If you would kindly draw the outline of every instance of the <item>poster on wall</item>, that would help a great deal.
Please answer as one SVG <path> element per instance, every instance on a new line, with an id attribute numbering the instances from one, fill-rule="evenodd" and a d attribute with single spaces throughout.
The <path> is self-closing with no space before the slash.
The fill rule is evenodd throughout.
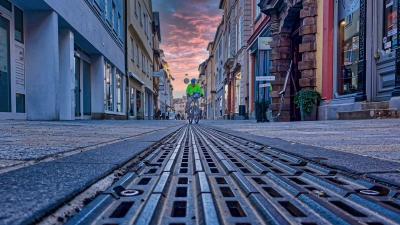
<path id="1" fill-rule="evenodd" d="M 4 72 L 8 73 L 8 63 L 9 65 L 8 59 L 9 61 L 8 55 L 9 51 L 8 50 L 8 33 L 6 29 L 0 28 L 0 69 L 3 73 Z"/>
<path id="2" fill-rule="evenodd" d="M 397 11 L 393 11 L 388 14 L 388 34 L 387 36 L 389 37 L 395 35 L 393 34 L 397 34 Z"/>
<path id="3" fill-rule="evenodd" d="M 259 37 L 259 44 L 258 42 L 259 46 L 259 50 L 271 50 L 271 46 L 270 45 L 273 39 L 271 38 L 273 37 Z"/>

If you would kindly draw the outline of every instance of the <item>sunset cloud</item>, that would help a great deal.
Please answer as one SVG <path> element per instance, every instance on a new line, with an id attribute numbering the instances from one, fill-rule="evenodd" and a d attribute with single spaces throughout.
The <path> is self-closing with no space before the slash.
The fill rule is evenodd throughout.
<path id="1" fill-rule="evenodd" d="M 189 78 L 198 77 L 198 65 L 208 58 L 208 53 L 206 49 L 209 42 L 212 42 L 218 25 L 221 21 L 222 17 L 222 11 L 218 9 L 219 1 L 215 0 L 153 0 L 153 10 L 160 12 L 161 30 L 162 40 L 161 47 L 164 51 L 165 55 L 165 59 L 168 63 L 172 76 L 176 79 L 173 83 L 174 87 L 174 97 L 180 97 L 185 94 L 186 84 L 182 83 L 187 73 Z"/>

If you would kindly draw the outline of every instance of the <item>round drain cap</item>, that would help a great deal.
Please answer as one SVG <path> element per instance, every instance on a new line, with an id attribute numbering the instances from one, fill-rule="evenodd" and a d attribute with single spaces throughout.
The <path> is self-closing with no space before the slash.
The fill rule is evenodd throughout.
<path id="1" fill-rule="evenodd" d="M 122 191 L 120 194 L 124 196 L 135 196 L 140 194 L 140 191 L 135 189 L 129 189 Z"/>
<path id="2" fill-rule="evenodd" d="M 375 196 L 381 194 L 377 191 L 371 190 L 361 190 L 360 193 L 366 195 L 374 195 Z"/>

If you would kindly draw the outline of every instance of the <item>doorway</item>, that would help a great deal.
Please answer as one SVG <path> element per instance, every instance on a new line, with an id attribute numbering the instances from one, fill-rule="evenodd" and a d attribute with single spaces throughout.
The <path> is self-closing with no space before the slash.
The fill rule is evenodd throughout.
<path id="1" fill-rule="evenodd" d="M 371 101 L 385 101 L 390 100 L 392 91 L 393 91 L 395 84 L 395 76 L 396 50 L 398 42 L 397 31 L 397 15 L 398 1 L 375 1 L 374 0 L 372 10 L 376 11 L 373 14 L 373 19 L 376 24 L 376 32 L 375 30 L 377 40 L 374 41 L 376 47 L 373 55 L 375 55 L 374 59 L 376 67 L 372 75 L 371 90 L 372 90 Z"/>
<path id="2" fill-rule="evenodd" d="M 74 90 L 75 98 L 75 119 L 91 119 L 91 85 L 90 70 L 90 66 L 89 62 L 90 58 L 81 55 L 82 53 L 75 52 L 75 86 Z"/>
<path id="3" fill-rule="evenodd" d="M 291 79 L 290 81 L 290 120 L 293 121 L 299 121 L 301 120 L 301 116 L 300 111 L 294 103 L 294 99 L 296 94 L 300 89 L 299 81 L 301 78 L 301 73 L 298 69 L 299 62 L 303 61 L 302 60 L 302 55 L 299 51 L 299 47 L 302 42 L 302 38 L 299 34 L 299 30 L 302 23 L 302 19 L 298 19 L 295 24 L 292 30 L 291 39 L 291 49 L 292 59 L 293 61 L 291 75 L 293 79 L 293 83 Z"/>

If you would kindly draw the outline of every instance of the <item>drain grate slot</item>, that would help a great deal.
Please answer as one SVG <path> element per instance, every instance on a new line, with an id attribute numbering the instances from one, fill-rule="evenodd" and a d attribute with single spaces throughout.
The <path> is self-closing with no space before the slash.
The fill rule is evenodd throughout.
<path id="1" fill-rule="evenodd" d="M 289 180 L 290 180 L 296 183 L 296 184 L 303 185 L 308 185 L 308 184 L 301 180 L 297 178 L 289 178 Z"/>
<path id="2" fill-rule="evenodd" d="M 279 204 L 287 210 L 292 216 L 297 217 L 307 217 L 303 212 L 290 202 L 288 201 L 279 201 Z"/>
<path id="3" fill-rule="evenodd" d="M 261 187 L 272 197 L 276 198 L 280 197 L 284 197 L 278 193 L 274 188 L 270 187 Z"/>
<path id="4" fill-rule="evenodd" d="M 347 183 L 341 181 L 336 178 L 325 178 L 328 180 L 337 184 L 342 185 L 347 185 Z"/>
<path id="5" fill-rule="evenodd" d="M 157 169 L 155 168 L 153 168 L 149 170 L 145 173 L 148 174 L 152 174 L 156 173 Z"/>
<path id="6" fill-rule="evenodd" d="M 110 218 L 121 218 L 125 217 L 125 216 L 134 203 L 135 202 L 132 201 L 128 202 L 122 202 L 114 211 L 111 215 Z"/>
<path id="7" fill-rule="evenodd" d="M 392 207 L 396 209 L 400 210 L 400 205 L 395 203 L 391 201 L 383 201 L 381 202 Z"/>
<path id="8" fill-rule="evenodd" d="M 143 178 L 139 181 L 138 185 L 146 185 L 150 182 L 151 178 Z"/>
<path id="9" fill-rule="evenodd" d="M 186 213 L 187 203 L 186 201 L 176 201 L 173 203 L 173 207 L 171 215 L 173 217 L 186 217 Z"/>
<path id="10" fill-rule="evenodd" d="M 253 177 L 255 178 L 251 178 L 258 184 L 267 184 L 265 181 L 260 178 Z"/>
<path id="11" fill-rule="evenodd" d="M 218 185 L 219 184 L 227 184 L 227 183 L 225 179 L 226 178 L 221 177 L 217 177 L 215 178 Z"/>
<path id="12" fill-rule="evenodd" d="M 221 192 L 224 198 L 225 197 L 235 197 L 235 196 L 230 188 L 231 187 L 220 187 Z"/>
<path id="13" fill-rule="evenodd" d="M 176 192 L 175 197 L 187 197 L 187 187 L 177 187 L 177 188 Z"/>
<path id="14" fill-rule="evenodd" d="M 247 217 L 246 213 L 244 211 L 238 201 L 226 201 L 226 203 L 230 212 L 233 217 Z"/>
<path id="15" fill-rule="evenodd" d="M 186 177 L 180 177 L 178 180 L 178 184 L 188 184 L 188 178 Z"/>
<path id="16" fill-rule="evenodd" d="M 356 217 L 367 217 L 366 215 L 360 212 L 355 209 L 353 208 L 355 207 L 350 207 L 350 206 L 340 201 L 330 201 L 330 203 L 341 209 L 346 212 Z"/>

